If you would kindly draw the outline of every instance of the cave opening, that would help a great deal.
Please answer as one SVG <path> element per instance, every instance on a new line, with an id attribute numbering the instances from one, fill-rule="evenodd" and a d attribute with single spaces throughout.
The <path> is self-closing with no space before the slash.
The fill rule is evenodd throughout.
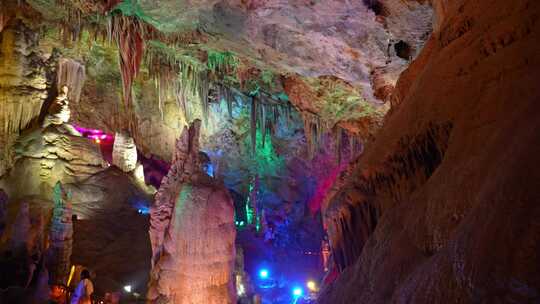
<path id="1" fill-rule="evenodd" d="M 401 58 L 406 60 L 410 60 L 412 56 L 413 51 L 410 45 L 406 42 L 402 40 L 401 40 L 394 44 L 394 49 L 396 53 L 397 56 Z"/>

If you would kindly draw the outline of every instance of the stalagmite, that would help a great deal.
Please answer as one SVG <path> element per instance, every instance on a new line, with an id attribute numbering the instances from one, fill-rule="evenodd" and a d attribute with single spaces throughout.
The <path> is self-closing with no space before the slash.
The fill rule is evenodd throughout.
<path id="1" fill-rule="evenodd" d="M 54 203 L 52 221 L 51 221 L 48 253 L 49 257 L 50 281 L 59 284 L 66 284 L 69 272 L 73 238 L 73 229 L 71 204 L 69 201 L 69 196 L 62 188 L 60 182 L 57 182 L 53 190 L 53 199 Z"/>
<path id="2" fill-rule="evenodd" d="M 199 153 L 199 139 L 200 121 L 196 120 L 189 128 L 184 130 L 176 145 L 176 149 L 171 167 L 166 177 L 164 177 L 151 210 L 150 238 L 152 246 L 152 268 L 147 298 L 152 303 L 168 303 L 175 304 L 186 303 L 201 304 L 236 303 L 233 277 L 235 254 L 234 240 L 236 232 L 234 224 L 234 212 L 232 199 L 226 189 L 202 170 L 204 165 Z"/>
<path id="3" fill-rule="evenodd" d="M 70 92 L 68 87 L 65 85 L 60 88 L 58 95 L 50 106 L 47 112 L 48 112 L 44 120 L 43 125 L 44 128 L 50 125 L 61 125 L 68 122 L 71 114 L 69 106 L 69 101 L 68 97 Z"/>
<path id="4" fill-rule="evenodd" d="M 134 170 L 137 164 L 137 151 L 134 139 L 124 132 L 116 132 L 114 140 L 112 158 L 113 164 L 125 172 L 130 172 Z"/>

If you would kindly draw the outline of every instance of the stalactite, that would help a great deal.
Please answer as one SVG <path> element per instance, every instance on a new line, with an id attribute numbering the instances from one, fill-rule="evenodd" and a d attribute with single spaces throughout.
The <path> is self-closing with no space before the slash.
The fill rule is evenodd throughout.
<path id="1" fill-rule="evenodd" d="M 85 67 L 80 63 L 74 60 L 66 58 L 61 58 L 58 63 L 57 76 L 57 88 L 58 92 L 61 92 L 61 89 L 64 85 L 68 87 L 68 99 L 73 103 L 78 104 L 84 83 L 85 79 Z"/>
<path id="2" fill-rule="evenodd" d="M 189 110 L 187 106 L 186 97 L 182 88 L 182 83 L 181 85 L 180 81 L 177 80 L 173 82 L 174 86 L 174 92 L 175 97 L 178 107 L 182 109 L 186 122 L 190 122 L 190 115 Z"/>
<path id="3" fill-rule="evenodd" d="M 338 165 L 341 163 L 342 157 L 342 145 L 343 129 L 338 126 L 336 126 L 335 129 L 335 150 L 337 163 Z"/>
<path id="4" fill-rule="evenodd" d="M 266 105 L 263 103 L 260 108 L 261 108 L 261 119 L 260 123 L 262 138 L 262 147 L 266 146 L 265 145 L 266 137 L 266 131 L 267 126 L 266 121 Z"/>
<path id="5" fill-rule="evenodd" d="M 251 105 L 250 126 L 251 142 L 252 152 L 255 156 L 256 142 L 257 120 L 257 97 L 252 95 L 251 100 Z"/>
<path id="6" fill-rule="evenodd" d="M 225 98 L 227 105 L 227 109 L 229 117 L 231 118 L 233 117 L 232 113 L 233 105 L 233 99 L 231 91 L 226 87 L 224 87 L 225 97 Z"/>
<path id="7" fill-rule="evenodd" d="M 311 115 L 307 113 L 304 113 L 302 118 L 304 125 L 304 135 L 306 140 L 306 144 L 308 153 L 308 156 L 311 160 L 313 157 L 313 134 L 312 136 L 313 130 L 311 120 Z"/>
<path id="8" fill-rule="evenodd" d="M 202 107 L 203 117 L 205 124 L 208 122 L 209 108 L 209 99 L 208 95 L 209 89 L 209 81 L 207 77 L 201 77 L 201 81 L 198 87 L 198 95 L 200 99 Z"/>
<path id="9" fill-rule="evenodd" d="M 109 27 L 109 37 L 114 39 L 117 43 L 120 56 L 120 66 L 123 85 L 124 103 L 129 104 L 131 100 L 133 82 L 139 71 L 144 51 L 144 24 L 135 17 L 129 17 L 118 15 L 114 15 L 111 19 Z"/>
<path id="10" fill-rule="evenodd" d="M 353 157 L 356 155 L 356 136 L 355 138 L 354 134 L 350 134 L 349 137 L 349 150 L 352 158 Z"/>

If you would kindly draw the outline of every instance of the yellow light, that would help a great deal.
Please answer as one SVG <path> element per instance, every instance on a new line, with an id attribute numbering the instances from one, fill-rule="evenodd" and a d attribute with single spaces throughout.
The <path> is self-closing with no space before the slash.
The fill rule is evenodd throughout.
<path id="1" fill-rule="evenodd" d="M 101 140 L 97 138 L 96 137 L 95 142 L 99 144 L 100 142 L 101 144 Z"/>
<path id="2" fill-rule="evenodd" d="M 73 277 L 75 270 L 75 265 L 72 265 L 69 275 L 67 283 L 67 286 L 70 286 L 70 283 Z"/>
<path id="3" fill-rule="evenodd" d="M 307 285 L 308 289 L 312 291 L 316 291 L 317 287 L 315 282 L 313 281 L 308 281 L 306 285 Z"/>

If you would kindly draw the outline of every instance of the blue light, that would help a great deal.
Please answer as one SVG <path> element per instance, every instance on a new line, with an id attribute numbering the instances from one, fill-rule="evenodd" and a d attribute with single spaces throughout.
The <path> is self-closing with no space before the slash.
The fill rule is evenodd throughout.
<path id="1" fill-rule="evenodd" d="M 269 277 L 269 271 L 266 269 L 261 269 L 259 273 L 260 278 L 265 279 Z"/>
<path id="2" fill-rule="evenodd" d="M 139 214 L 147 215 L 150 214 L 150 208 L 148 207 L 142 207 L 137 210 Z"/>
<path id="3" fill-rule="evenodd" d="M 295 297 L 299 297 L 302 296 L 303 292 L 303 289 L 299 287 L 295 287 L 293 290 L 293 294 Z"/>

